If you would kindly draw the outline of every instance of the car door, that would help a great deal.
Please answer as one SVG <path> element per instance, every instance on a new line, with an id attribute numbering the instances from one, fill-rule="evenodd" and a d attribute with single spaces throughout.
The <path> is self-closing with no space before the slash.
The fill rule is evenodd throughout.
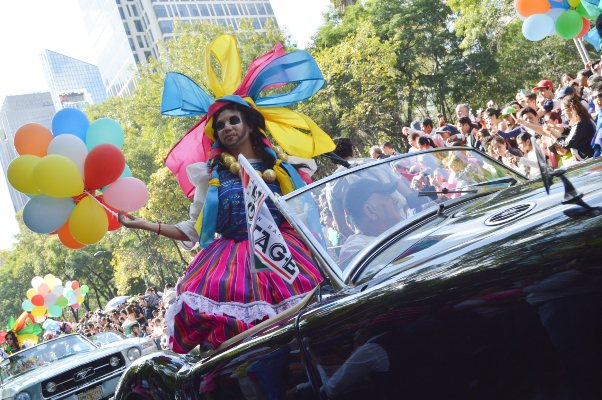
<path id="1" fill-rule="evenodd" d="M 478 246 L 461 246 L 443 256 L 433 252 L 419 264 L 408 270 L 403 270 L 404 262 L 399 264 L 396 274 L 389 264 L 389 275 L 360 284 L 347 295 L 314 308 L 300 315 L 298 323 L 302 342 L 323 399 L 435 399 L 450 398 L 473 399 L 587 399 L 602 398 L 601 369 L 602 346 L 599 338 L 602 333 L 602 277 L 600 241 L 602 225 L 594 223 L 578 225 L 566 217 L 559 216 L 534 226 L 528 226 L 522 231 L 508 229 Z M 429 246 L 416 244 L 423 251 L 429 251 Z M 400 254 L 401 259 L 409 259 L 406 251 Z M 305 394 L 298 392 L 294 398 L 303 399 Z"/>

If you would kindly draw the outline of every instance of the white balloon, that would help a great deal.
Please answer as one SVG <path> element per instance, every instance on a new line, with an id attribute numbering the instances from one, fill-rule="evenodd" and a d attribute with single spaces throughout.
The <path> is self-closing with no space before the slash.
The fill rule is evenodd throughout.
<path id="1" fill-rule="evenodd" d="M 36 289 L 42 284 L 44 283 L 43 277 L 37 276 L 33 278 L 31 282 L 33 288 Z"/>
<path id="2" fill-rule="evenodd" d="M 76 164 L 83 178 L 84 174 L 84 164 L 88 151 L 85 143 L 75 135 L 69 134 L 63 134 L 54 137 L 48 146 L 48 154 L 56 154 L 64 156 L 68 158 Z"/>

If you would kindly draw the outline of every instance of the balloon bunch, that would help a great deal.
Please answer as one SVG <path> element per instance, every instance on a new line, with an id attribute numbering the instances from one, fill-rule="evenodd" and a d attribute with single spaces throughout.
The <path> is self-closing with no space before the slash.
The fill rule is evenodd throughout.
<path id="1" fill-rule="evenodd" d="M 76 109 L 63 109 L 56 113 L 52 121 L 52 131 L 39 124 L 31 123 L 24 125 L 17 130 L 14 137 L 14 146 L 20 156 L 11 162 L 7 171 L 8 180 L 15 189 L 31 197 L 23 210 L 23 219 L 26 226 L 36 233 L 58 234 L 60 241 L 68 248 L 77 249 L 100 241 L 107 231 L 119 228 L 116 210 L 131 212 L 143 206 L 148 199 L 148 191 L 144 182 L 132 177 L 121 150 L 124 140 L 124 131 L 117 122 L 108 118 L 101 118 L 90 124 L 85 114 Z"/>
<path id="2" fill-rule="evenodd" d="M 523 19 L 522 32 L 525 38 L 531 41 L 539 41 L 549 36 L 556 35 L 564 39 L 581 38 L 587 34 L 590 29 L 590 20 L 596 18 L 600 13 L 596 3 L 590 3 L 594 0 L 515 0 L 515 8 L 519 17 Z"/>
<path id="3" fill-rule="evenodd" d="M 67 281 L 65 285 L 64 296 L 67 300 L 67 304 L 73 308 L 78 309 L 84 301 L 89 289 L 88 285 L 82 285 L 77 281 Z"/>
<path id="4" fill-rule="evenodd" d="M 23 312 L 16 321 L 14 317 L 10 317 L 6 327 L 6 331 L 0 332 L 0 344 L 5 343 L 5 338 L 8 332 L 11 331 L 15 332 L 18 341 L 21 346 L 26 340 L 34 343 L 38 343 L 39 337 L 43 330 L 41 326 L 35 323 L 32 316 L 27 312 Z"/>
<path id="5" fill-rule="evenodd" d="M 27 312 L 30 312 L 36 322 L 41 323 L 48 317 L 58 317 L 62 315 L 63 310 L 67 305 L 67 300 L 63 294 L 64 289 L 61 280 L 50 274 L 43 278 L 39 276 L 34 277 L 31 282 L 32 287 L 26 293 L 27 299 L 22 302 L 22 309 Z"/>

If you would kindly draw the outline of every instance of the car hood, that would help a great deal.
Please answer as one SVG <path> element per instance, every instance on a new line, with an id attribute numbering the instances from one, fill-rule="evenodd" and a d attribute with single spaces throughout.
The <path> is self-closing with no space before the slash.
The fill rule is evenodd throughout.
<path id="1" fill-rule="evenodd" d="M 32 370 L 13 379 L 5 383 L 0 386 L 0 398 L 4 398 L 8 395 L 17 393 L 19 391 L 37 384 L 67 370 L 72 369 L 80 365 L 88 363 L 100 358 L 116 353 L 132 346 L 125 346 L 118 348 L 116 346 L 109 348 L 103 348 L 84 353 L 78 354 L 64 359 L 58 360 L 49 365 Z"/>

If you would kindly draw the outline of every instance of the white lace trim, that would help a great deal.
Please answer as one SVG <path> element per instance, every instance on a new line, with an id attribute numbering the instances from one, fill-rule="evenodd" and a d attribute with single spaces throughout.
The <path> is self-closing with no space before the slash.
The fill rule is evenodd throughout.
<path id="1" fill-rule="evenodd" d="M 189 292 L 185 292 L 179 296 L 175 302 L 166 310 L 164 319 L 166 323 L 168 336 L 173 337 L 174 333 L 174 321 L 175 317 L 182 309 L 183 304 L 197 311 L 209 314 L 218 315 L 226 315 L 242 321 L 248 323 L 264 319 L 266 316 L 270 318 L 282 312 L 298 303 L 308 293 L 305 293 L 291 297 L 277 304 L 273 304 L 263 301 L 257 301 L 249 303 L 231 302 L 218 302 L 197 294 Z"/>

